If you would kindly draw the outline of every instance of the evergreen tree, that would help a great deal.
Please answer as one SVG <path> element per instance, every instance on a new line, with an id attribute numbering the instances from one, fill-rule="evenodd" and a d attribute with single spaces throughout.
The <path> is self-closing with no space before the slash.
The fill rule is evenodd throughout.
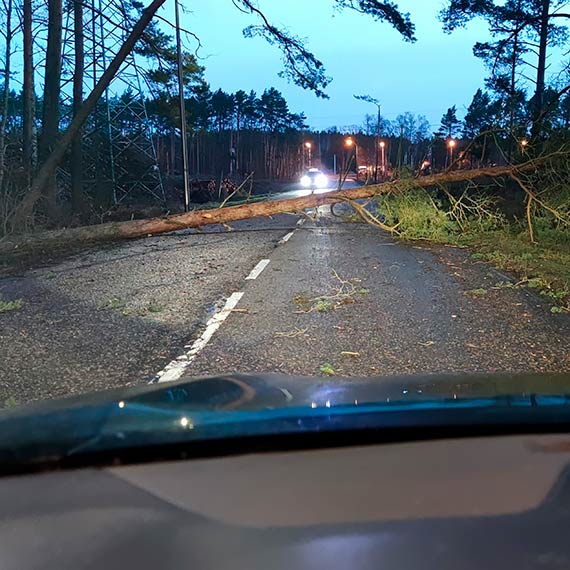
<path id="1" fill-rule="evenodd" d="M 481 89 L 478 89 L 473 98 L 468 108 L 464 119 L 463 128 L 463 135 L 468 138 L 474 138 L 482 132 L 492 129 L 496 120 L 496 104 L 492 103 L 489 94 Z"/>
<path id="2" fill-rule="evenodd" d="M 447 110 L 442 117 L 440 127 L 436 134 L 442 138 L 446 137 L 448 138 L 456 136 L 461 122 L 457 117 L 456 105 L 454 105 Z"/>
<path id="3" fill-rule="evenodd" d="M 528 73 L 534 74 L 533 84 L 533 93 L 529 110 L 533 123 L 533 135 L 538 136 L 543 129 L 544 115 L 548 110 L 545 100 L 547 56 L 551 48 L 564 44 L 568 37 L 567 24 L 570 14 L 558 10 L 566 4 L 567 0 L 447 0 L 447 4 L 440 14 L 445 30 L 449 32 L 464 25 L 473 18 L 480 17 L 488 22 L 493 42 L 477 43 L 474 48 L 475 55 L 482 58 L 491 70 L 491 76 L 487 86 L 496 91 L 503 104 L 507 119 L 508 128 L 511 132 L 515 131 L 517 115 L 524 106 L 524 92 L 518 84 L 523 71 L 523 66 L 529 68 Z M 534 56 L 534 61 L 528 61 Z"/>

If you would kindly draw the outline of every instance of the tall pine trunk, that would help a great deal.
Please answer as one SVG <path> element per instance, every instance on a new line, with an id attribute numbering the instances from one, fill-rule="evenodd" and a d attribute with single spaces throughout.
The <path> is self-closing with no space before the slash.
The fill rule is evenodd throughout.
<path id="1" fill-rule="evenodd" d="M 533 100 L 533 112 L 532 137 L 537 138 L 541 134 L 543 119 L 544 102 L 545 80 L 548 40 L 549 13 L 551 0 L 542 0 L 539 28 L 539 46 L 536 81 L 536 88 Z"/>
<path id="2" fill-rule="evenodd" d="M 510 72 L 509 99 L 509 133 L 507 147 L 507 156 L 510 162 L 513 156 L 513 144 L 515 125 L 516 97 L 516 73 L 518 60 L 519 38 L 518 21 L 516 24 L 517 28 L 514 34 L 513 41 L 513 46 L 510 65 Z"/>
<path id="3" fill-rule="evenodd" d="M 241 147 L 241 113 L 238 107 L 236 118 L 236 132 L 235 155 L 235 165 L 236 173 L 239 175 L 241 167 L 240 151 Z"/>
<path id="4" fill-rule="evenodd" d="M 41 162 L 45 162 L 57 144 L 60 112 L 60 89 L 62 46 L 62 0 L 48 0 L 48 31 L 44 82 L 42 128 L 39 144 L 39 154 Z M 50 220 L 54 221 L 58 217 L 57 204 L 57 184 L 54 170 L 43 188 L 44 210 Z"/>
<path id="5" fill-rule="evenodd" d="M 83 102 L 84 62 L 83 5 L 83 0 L 73 0 L 74 27 L 74 47 L 75 55 L 73 85 L 73 117 L 76 116 Z M 85 199 L 83 191 L 83 130 L 81 127 L 73 138 L 71 145 L 71 192 L 72 208 L 73 214 L 82 217 L 85 213 Z"/>
<path id="6" fill-rule="evenodd" d="M 28 186 L 33 178 L 33 173 L 36 165 L 35 118 L 35 100 L 33 50 L 32 13 L 32 0 L 23 0 L 23 20 L 22 24 L 23 34 L 23 144 L 23 164 L 27 179 Z"/>
<path id="7" fill-rule="evenodd" d="M 12 16 L 13 0 L 8 0 L 5 5 L 6 11 L 6 29 L 5 36 L 6 40 L 5 49 L 4 74 L 2 104 L 2 118 L 0 122 L 0 192 L 4 183 L 6 159 L 6 131 L 7 123 L 10 88 L 11 56 L 12 40 L 13 33 L 12 24 Z"/>

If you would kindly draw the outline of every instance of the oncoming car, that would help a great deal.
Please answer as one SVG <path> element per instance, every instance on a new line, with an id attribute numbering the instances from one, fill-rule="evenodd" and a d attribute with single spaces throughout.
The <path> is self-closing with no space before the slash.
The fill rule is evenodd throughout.
<path id="1" fill-rule="evenodd" d="M 315 189 L 316 188 L 326 188 L 328 184 L 328 179 L 326 175 L 316 168 L 309 168 L 305 174 L 301 177 L 300 182 L 303 187 Z"/>

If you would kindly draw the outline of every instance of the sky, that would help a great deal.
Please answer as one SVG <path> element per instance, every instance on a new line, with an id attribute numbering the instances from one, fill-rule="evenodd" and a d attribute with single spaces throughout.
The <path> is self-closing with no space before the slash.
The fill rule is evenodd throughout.
<path id="1" fill-rule="evenodd" d="M 323 100 L 277 76 L 282 67 L 280 51 L 260 38 L 246 39 L 241 32 L 246 26 L 259 23 L 255 16 L 242 14 L 229 0 L 210 0 L 194 2 L 181 0 L 186 6 L 181 18 L 182 26 L 196 33 L 202 45 L 198 53 L 201 62 L 206 68 L 206 78 L 213 90 L 220 88 L 229 92 L 252 89 L 260 93 L 266 88 L 275 87 L 283 93 L 292 112 L 305 112 L 311 128 L 322 129 L 335 125 L 341 127 L 363 123 L 365 113 L 376 113 L 376 107 L 354 99 L 354 94 L 368 94 L 381 101 L 383 117 L 391 120 L 404 111 L 426 115 L 435 130 L 446 108 L 456 104 L 460 118 L 464 113 L 478 87 L 482 87 L 485 74 L 483 63 L 472 55 L 473 43 L 487 39 L 488 35 L 484 22 L 472 22 L 467 29 L 445 34 L 437 17 L 444 0 L 397 0 L 401 11 L 409 12 L 416 27 L 417 43 L 408 43 L 388 24 L 349 10 L 335 11 L 332 0 L 258 0 L 258 4 L 270 21 L 307 40 L 306 44 L 324 64 L 328 75 L 334 78 L 326 91 L 331 99 Z"/>

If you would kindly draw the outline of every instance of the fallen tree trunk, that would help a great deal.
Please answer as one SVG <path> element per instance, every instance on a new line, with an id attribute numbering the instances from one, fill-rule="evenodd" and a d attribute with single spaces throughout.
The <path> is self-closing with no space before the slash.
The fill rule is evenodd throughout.
<path id="1" fill-rule="evenodd" d="M 198 228 L 206 225 L 223 224 L 256 217 L 265 217 L 281 213 L 291 213 L 300 212 L 306 209 L 344 201 L 369 198 L 379 194 L 394 193 L 404 191 L 412 187 L 431 187 L 446 184 L 469 181 L 482 178 L 500 178 L 531 171 L 553 157 L 546 157 L 515 166 L 493 167 L 462 171 L 454 171 L 413 179 L 396 181 L 321 194 L 314 194 L 297 198 L 274 200 L 208 210 L 197 210 L 167 217 L 119 222 L 112 222 L 98 225 L 39 232 L 29 236 L 11 236 L 0 241 L 0 254 L 7 254 L 19 250 L 86 242 L 99 242 L 156 235 L 187 228 Z"/>

